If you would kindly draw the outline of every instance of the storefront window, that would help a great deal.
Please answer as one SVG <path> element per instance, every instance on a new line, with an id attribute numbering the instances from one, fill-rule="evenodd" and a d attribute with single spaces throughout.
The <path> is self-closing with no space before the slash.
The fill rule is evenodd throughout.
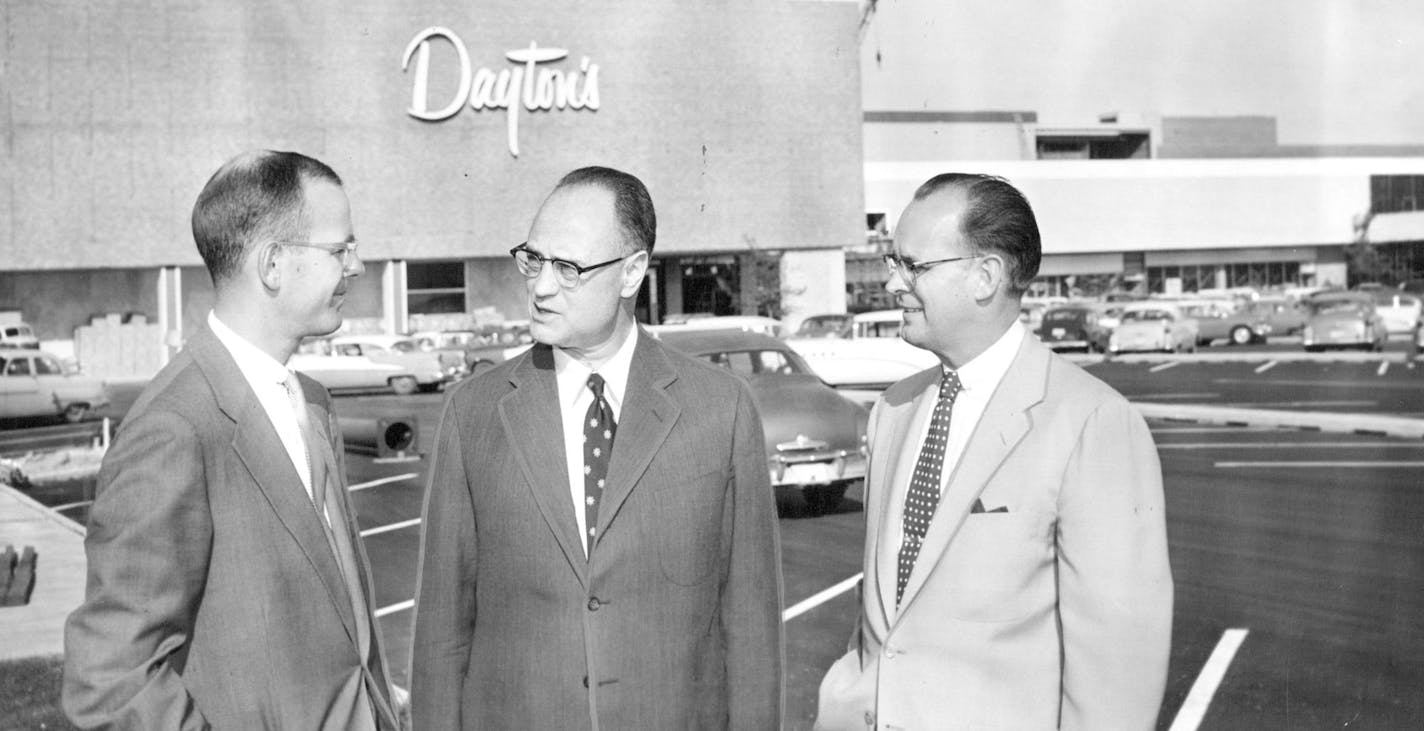
<path id="1" fill-rule="evenodd" d="M 410 314 L 445 314 L 466 312 L 466 294 L 463 262 L 458 260 L 407 262 L 407 304 Z"/>

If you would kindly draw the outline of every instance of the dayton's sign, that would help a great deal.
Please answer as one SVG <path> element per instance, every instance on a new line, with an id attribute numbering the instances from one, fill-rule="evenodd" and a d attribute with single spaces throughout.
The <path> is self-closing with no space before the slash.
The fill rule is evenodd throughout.
<path id="1" fill-rule="evenodd" d="M 598 66 L 584 56 L 576 69 L 565 70 L 540 66 L 567 58 L 568 50 L 558 48 L 542 48 L 532 41 L 527 48 L 506 51 L 505 58 L 515 65 L 495 71 L 484 67 L 473 70 L 467 48 L 454 31 L 441 27 L 430 27 L 416 34 L 403 55 L 403 70 L 414 69 L 411 105 L 407 111 L 411 116 L 428 121 L 441 121 L 453 117 L 466 105 L 476 111 L 505 109 L 508 147 L 512 155 L 518 156 L 518 110 L 521 105 L 528 111 L 599 109 Z M 445 105 L 433 109 L 428 90 L 431 40 L 442 37 L 453 46 L 459 58 L 459 81 L 454 93 Z"/>

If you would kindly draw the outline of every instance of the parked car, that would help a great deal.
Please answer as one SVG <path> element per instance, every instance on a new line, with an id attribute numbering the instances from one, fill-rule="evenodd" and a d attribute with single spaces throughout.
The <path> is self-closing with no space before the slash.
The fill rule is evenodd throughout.
<path id="1" fill-rule="evenodd" d="M 901 310 L 884 310 L 856 314 L 852 318 L 848 338 L 787 338 L 786 343 L 803 358 L 822 379 L 836 388 L 847 389 L 882 389 L 914 373 L 939 363 L 938 357 L 931 352 L 909 344 L 898 336 L 903 316 Z"/>
<path id="2" fill-rule="evenodd" d="M 1377 290 L 1369 292 L 1375 297 L 1375 308 L 1385 324 L 1387 335 L 1412 334 L 1421 320 L 1421 315 L 1424 311 L 1424 303 L 1415 295 L 1395 290 Z"/>
<path id="3" fill-rule="evenodd" d="M 9 323 L 0 328 L 0 348 L 14 348 L 39 349 L 39 342 L 31 327 L 24 323 Z"/>
<path id="4" fill-rule="evenodd" d="M 1308 316 L 1302 332 L 1302 343 L 1307 352 L 1317 352 L 1332 348 L 1354 348 L 1381 351 L 1387 335 L 1386 324 L 1375 309 L 1375 297 L 1369 292 L 1334 291 L 1314 295 L 1307 300 Z"/>
<path id="5" fill-rule="evenodd" d="M 1112 331 L 1101 324 L 1102 314 L 1095 306 L 1084 304 L 1074 305 L 1062 305 L 1050 308 L 1043 314 L 1039 339 L 1055 351 L 1078 350 L 1085 352 L 1106 352 Z"/>
<path id="6" fill-rule="evenodd" d="M 0 350 L 0 418 L 17 418 L 55 416 L 72 423 L 91 418 L 96 410 L 108 404 L 109 400 L 103 382 L 96 378 L 66 371 L 56 357 L 43 351 L 24 349 Z"/>
<path id="7" fill-rule="evenodd" d="M 773 485 L 800 489 L 813 513 L 831 512 L 839 506 L 847 486 L 865 475 L 868 410 L 842 396 L 819 379 L 801 357 L 780 340 L 763 334 L 726 330 L 680 330 L 660 328 L 655 335 L 673 348 L 731 370 L 748 381 L 763 421 L 769 473 Z"/>
<path id="8" fill-rule="evenodd" d="M 423 379 L 427 383 L 446 377 L 437 357 L 429 353 L 412 354 L 413 357 L 393 358 L 391 352 L 353 342 L 337 347 L 332 339 L 320 338 L 306 341 L 288 361 L 288 366 L 310 376 L 332 391 L 389 389 L 400 395 L 412 394 L 421 389 Z M 413 369 L 413 365 L 422 369 L 419 374 Z"/>
<path id="9" fill-rule="evenodd" d="M 1114 354 L 1138 351 L 1195 352 L 1197 346 L 1198 326 L 1195 320 L 1186 316 L 1176 304 L 1152 301 L 1129 304 L 1124 308 L 1119 326 L 1114 330 L 1109 340 L 1109 352 Z"/>
<path id="10" fill-rule="evenodd" d="M 795 333 L 794 337 L 810 338 L 827 337 L 844 338 L 850 336 L 853 318 L 853 314 L 847 313 L 816 314 L 804 319 Z"/>
<path id="11" fill-rule="evenodd" d="M 1206 299 L 1195 301 L 1186 300 L 1178 302 L 1183 314 L 1196 320 L 1198 325 L 1197 345 L 1210 345 L 1219 339 L 1233 345 L 1264 343 L 1271 332 L 1271 327 L 1264 316 L 1248 308 L 1239 308 L 1235 300 Z"/>
<path id="12" fill-rule="evenodd" d="M 446 383 L 463 377 L 468 371 L 462 354 L 450 353 L 423 349 L 418 341 L 406 336 L 368 334 L 336 336 L 331 339 L 331 346 L 334 353 L 353 356 L 365 356 L 378 363 L 388 363 L 405 367 L 414 375 L 419 389 L 430 391 L 437 390 Z"/>
<path id="13" fill-rule="evenodd" d="M 1306 321 L 1306 309 L 1299 300 L 1286 297 L 1263 297 L 1247 305 L 1247 309 L 1254 315 L 1263 319 L 1270 327 L 1269 336 L 1285 335 L 1299 335 Z"/>
<path id="14" fill-rule="evenodd" d="M 652 327 L 659 328 L 685 330 L 729 330 L 759 333 L 775 337 L 780 336 L 782 332 L 782 325 L 780 321 L 771 317 L 730 315 L 722 316 L 692 317 L 679 322 L 665 321 L 663 325 Z"/>

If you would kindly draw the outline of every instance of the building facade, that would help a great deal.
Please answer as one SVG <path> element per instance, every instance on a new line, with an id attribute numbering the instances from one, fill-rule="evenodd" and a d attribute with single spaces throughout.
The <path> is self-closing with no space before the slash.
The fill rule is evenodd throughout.
<path id="1" fill-rule="evenodd" d="M 294 149 L 329 163 L 345 180 L 366 273 L 348 294 L 347 314 L 353 326 L 394 332 L 524 318 L 523 284 L 506 252 L 523 240 L 541 199 L 564 172 L 592 163 L 624 169 L 645 180 L 657 208 L 660 234 L 639 313 L 650 322 L 680 311 L 809 313 L 844 308 L 843 248 L 862 239 L 863 203 L 857 5 L 851 2 L 733 0 L 719 3 L 381 1 L 291 3 L 263 0 L 238 4 L 21 0 L 5 3 L 0 164 L 0 310 L 20 310 L 44 339 L 65 339 L 97 314 L 133 312 L 157 323 L 172 347 L 199 324 L 212 303 L 211 284 L 192 243 L 188 220 L 193 202 L 208 176 L 231 156 L 251 148 Z"/>

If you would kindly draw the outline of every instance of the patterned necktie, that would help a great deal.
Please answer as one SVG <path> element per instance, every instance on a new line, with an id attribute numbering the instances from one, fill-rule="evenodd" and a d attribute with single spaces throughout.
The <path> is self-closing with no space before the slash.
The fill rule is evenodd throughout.
<path id="1" fill-rule="evenodd" d="M 591 555 L 595 541 L 598 510 L 602 498 L 616 427 L 612 410 L 603 395 L 604 379 L 595 373 L 589 376 L 588 385 L 594 397 L 585 417 L 584 426 L 584 457 L 586 539 L 587 551 Z"/>
<path id="2" fill-rule="evenodd" d="M 924 538 L 939 501 L 942 468 L 945 455 L 953 403 L 962 387 L 956 372 L 945 368 L 929 430 L 916 464 L 904 507 L 902 527 L 903 539 L 899 552 L 896 591 L 896 603 L 898 607 L 918 556 Z"/>

